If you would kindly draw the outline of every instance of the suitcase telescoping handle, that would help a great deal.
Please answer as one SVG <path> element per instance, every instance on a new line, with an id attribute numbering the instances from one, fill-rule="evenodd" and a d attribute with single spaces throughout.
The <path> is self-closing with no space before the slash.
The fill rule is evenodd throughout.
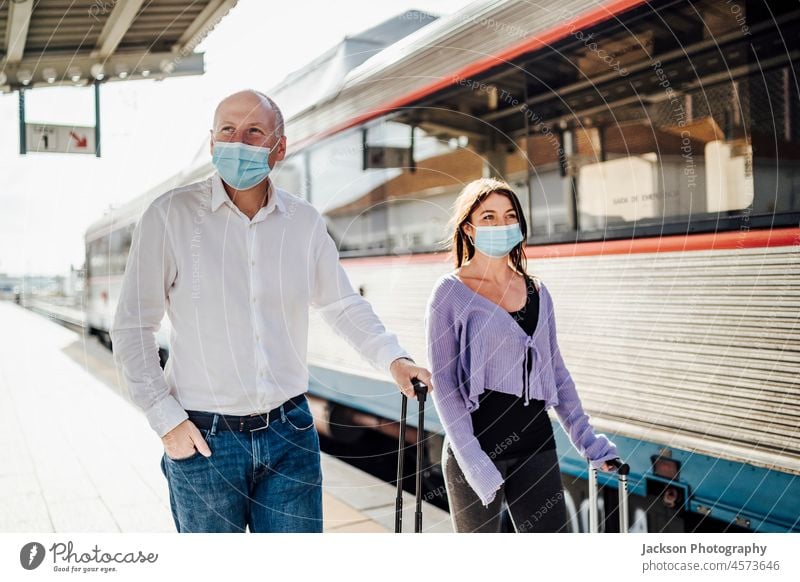
<path id="1" fill-rule="evenodd" d="M 606 462 L 615 467 L 618 475 L 619 512 L 620 528 L 620 533 L 628 533 L 628 477 L 630 470 L 629 465 L 616 458 Z M 590 533 L 597 533 L 599 530 L 598 507 L 598 497 L 597 470 L 589 463 L 589 519 Z"/>
<path id="2" fill-rule="evenodd" d="M 424 414 L 427 391 L 427 386 L 415 377 L 412 381 L 418 405 L 418 416 L 416 450 L 416 481 L 415 485 L 416 497 L 415 528 L 415 533 L 422 533 L 422 484 L 421 480 L 422 470 L 424 427 Z M 402 533 L 402 521 L 403 491 L 402 485 L 403 477 L 403 465 L 405 442 L 405 436 L 407 420 L 407 408 L 408 396 L 402 394 L 400 431 L 398 453 L 397 488 L 395 523 L 395 533 Z"/>

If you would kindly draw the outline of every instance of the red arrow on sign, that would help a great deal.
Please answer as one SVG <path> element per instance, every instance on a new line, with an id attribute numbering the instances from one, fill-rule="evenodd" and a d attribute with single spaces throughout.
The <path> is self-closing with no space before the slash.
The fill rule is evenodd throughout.
<path id="1" fill-rule="evenodd" d="M 79 148 L 86 148 L 88 145 L 87 136 L 79 136 L 74 133 L 71 130 L 70 135 L 75 141 L 75 146 Z"/>

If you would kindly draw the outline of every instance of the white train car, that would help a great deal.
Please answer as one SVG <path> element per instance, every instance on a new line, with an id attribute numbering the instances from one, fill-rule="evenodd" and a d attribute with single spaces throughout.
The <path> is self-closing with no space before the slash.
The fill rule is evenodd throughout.
<path id="1" fill-rule="evenodd" d="M 547 281 L 554 296 L 561 348 L 593 424 L 617 442 L 630 468 L 632 527 L 641 531 L 800 531 L 800 204 L 800 100 L 798 88 L 800 12 L 791 4 L 727 3 L 620 0 L 598 7 L 593 0 L 566 0 L 551 8 L 515 1 L 485 2 L 426 25 L 349 71 L 340 84 L 288 119 L 289 156 L 273 175 L 279 185 L 312 202 L 325 216 L 352 282 L 418 361 L 425 363 L 423 312 L 434 279 L 452 268 L 441 246 L 453 200 L 463 184 L 482 175 L 500 176 L 515 186 L 527 210 L 529 270 Z M 312 318 L 308 352 L 312 393 L 331 402 L 389 420 L 398 419 L 398 392 L 316 317 Z M 90 305 L 102 312 L 113 303 L 113 285 L 97 288 L 95 281 L 115 281 L 121 263 L 112 261 L 116 230 L 126 231 L 149 200 L 166 187 L 131 203 L 127 218 L 108 216 L 87 237 L 88 257 L 105 256 L 89 273 Z M 575 530 L 586 529 L 586 465 L 553 421 Z M 440 450 L 441 424 L 430 409 L 428 456 L 436 464 Z M 213 170 L 208 164 L 174 181 L 174 187 L 200 178 Z M 604 501 L 610 529 L 616 518 L 611 480 Z M 98 316 L 92 327 L 102 333 L 108 321 Z"/>
<path id="2" fill-rule="evenodd" d="M 85 285 L 84 289 L 85 329 L 89 335 L 97 336 L 102 343 L 111 349 L 110 329 L 118 301 L 120 289 L 131 244 L 134 227 L 142 213 L 153 200 L 166 191 L 183 184 L 200 180 L 210 175 L 208 166 L 202 165 L 193 170 L 173 177 L 120 207 L 109 209 L 104 216 L 90 225 L 85 232 Z M 170 328 L 169 318 L 165 316 L 156 335 L 160 350 L 162 367 L 168 357 Z"/>

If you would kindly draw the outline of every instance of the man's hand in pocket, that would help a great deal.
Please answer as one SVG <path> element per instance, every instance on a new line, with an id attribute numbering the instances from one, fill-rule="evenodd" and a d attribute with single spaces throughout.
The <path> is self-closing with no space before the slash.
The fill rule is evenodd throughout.
<path id="1" fill-rule="evenodd" d="M 191 421 L 187 419 L 163 436 L 162 439 L 166 455 L 174 460 L 179 460 L 189 458 L 194 454 L 196 450 L 205 457 L 211 457 L 211 451 L 198 428 Z"/>

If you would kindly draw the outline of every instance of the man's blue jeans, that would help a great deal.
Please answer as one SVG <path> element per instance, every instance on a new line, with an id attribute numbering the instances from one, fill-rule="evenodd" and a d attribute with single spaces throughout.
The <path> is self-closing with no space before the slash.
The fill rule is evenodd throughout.
<path id="1" fill-rule="evenodd" d="M 171 508 L 178 532 L 244 532 L 246 527 L 252 532 L 322 532 L 322 479 L 319 438 L 305 397 L 300 406 L 281 407 L 281 419 L 271 422 L 267 428 L 253 432 L 238 432 L 218 428 L 216 422 L 211 429 L 201 431 L 213 454 L 207 458 L 197 452 L 187 459 L 175 460 L 163 454 L 160 466 L 168 482 Z"/>

